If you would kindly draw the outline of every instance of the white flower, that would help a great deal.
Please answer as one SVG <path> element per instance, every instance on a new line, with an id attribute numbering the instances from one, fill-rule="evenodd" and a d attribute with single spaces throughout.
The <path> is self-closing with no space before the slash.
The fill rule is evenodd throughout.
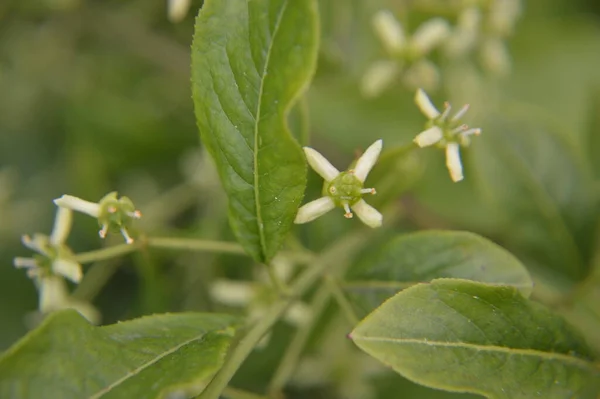
<path id="1" fill-rule="evenodd" d="M 49 237 L 42 234 L 34 234 L 32 238 L 28 235 L 22 236 L 22 242 L 24 246 L 37 253 L 37 255 L 31 258 L 16 257 L 14 260 L 15 267 L 27 269 L 29 277 L 34 278 L 45 275 L 54 274 L 63 276 L 76 283 L 80 281 L 82 277 L 82 270 L 80 264 L 74 260 L 72 252 L 65 243 L 70 231 L 72 223 L 72 214 L 71 210 L 59 208 L 57 212 L 52 232 Z"/>
<path id="2" fill-rule="evenodd" d="M 112 192 L 103 197 L 98 203 L 94 203 L 69 195 L 65 195 L 53 201 L 59 207 L 84 213 L 97 219 L 101 227 L 99 234 L 101 238 L 105 238 L 110 229 L 114 229 L 120 231 L 128 244 L 134 243 L 134 239 L 130 235 L 128 229 L 134 219 L 141 219 L 141 212 L 137 210 L 129 198 L 125 197 L 118 198 L 116 192 Z"/>
<path id="3" fill-rule="evenodd" d="M 300 224 L 309 222 L 337 207 L 345 209 L 345 218 L 353 218 L 352 209 L 362 222 L 373 228 L 381 226 L 382 222 L 382 215 L 375 209 L 369 205 L 361 198 L 363 194 L 376 194 L 375 188 L 363 188 L 363 184 L 372 168 L 376 162 L 382 149 L 382 140 L 376 140 L 364 153 L 358 160 L 354 168 L 344 172 L 340 172 L 316 150 L 308 147 L 304 147 L 308 163 L 325 181 L 323 192 L 323 197 L 308 203 L 299 208 L 298 213 L 294 222 Z"/>
<path id="4" fill-rule="evenodd" d="M 441 18 L 430 19 L 419 26 L 412 36 L 408 37 L 402 26 L 389 10 L 381 10 L 374 15 L 372 21 L 375 32 L 386 49 L 390 59 L 377 61 L 368 68 L 361 82 L 361 92 L 367 97 L 373 97 L 378 95 L 385 89 L 401 74 L 403 83 L 410 87 L 424 87 L 435 89 L 439 83 L 439 73 L 436 66 L 424 59 L 431 51 L 445 41 L 450 34 L 450 27 L 447 21 Z"/>
<path id="5" fill-rule="evenodd" d="M 428 96 L 422 89 L 418 89 L 415 96 L 415 103 L 424 115 L 429 119 L 426 125 L 426 129 L 415 137 L 414 142 L 420 147 L 425 147 L 435 145 L 445 148 L 446 156 L 446 164 L 452 180 L 456 182 L 463 180 L 463 170 L 460 158 L 460 146 L 468 146 L 470 142 L 470 136 L 475 135 L 480 135 L 482 129 L 476 128 L 470 128 L 466 125 L 461 123 L 461 119 L 469 109 L 469 105 L 464 105 L 454 116 L 449 117 L 451 107 L 449 103 L 445 102 L 443 112 L 440 112 L 432 103 Z"/>
<path id="6" fill-rule="evenodd" d="M 411 37 L 407 37 L 401 24 L 389 10 L 381 10 L 374 15 L 373 20 L 373 26 L 376 33 L 386 48 L 390 55 L 407 55 L 413 58 L 418 58 L 426 55 L 447 38 L 450 32 L 450 27 L 447 21 L 441 18 L 434 18 L 427 21 L 420 25 Z"/>

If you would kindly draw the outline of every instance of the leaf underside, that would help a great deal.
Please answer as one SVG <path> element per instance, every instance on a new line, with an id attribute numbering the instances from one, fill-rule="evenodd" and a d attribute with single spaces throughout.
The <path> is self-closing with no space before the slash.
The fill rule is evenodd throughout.
<path id="1" fill-rule="evenodd" d="M 216 163 L 220 178 L 229 199 L 230 224 L 238 240 L 249 254 L 257 261 L 267 262 L 274 256 L 291 227 L 306 186 L 306 164 L 301 148 L 292 136 L 286 124 L 286 117 L 290 108 L 298 96 L 307 86 L 314 72 L 318 46 L 318 19 L 316 2 L 312 0 L 206 0 L 197 18 L 192 49 L 192 87 L 196 118 L 203 142 Z"/>
<path id="2" fill-rule="evenodd" d="M 580 336 L 562 319 L 540 305 L 526 299 L 513 287 L 496 286 L 459 279 L 438 279 L 429 284 L 418 284 L 397 294 L 363 320 L 350 335 L 360 348 L 412 381 L 431 387 L 450 391 L 478 393 L 490 398 L 522 399 L 538 397 L 548 399 L 586 398 L 593 399 L 600 391 L 600 370 L 592 363 L 594 355 Z"/>
<path id="3" fill-rule="evenodd" d="M 102 327 L 94 327 L 75 311 L 69 310 L 52 314 L 40 327 L 26 336 L 0 358 L 0 397 L 4 399 L 44 399 L 121 398 L 125 399 L 164 398 L 177 392 L 197 394 L 204 382 L 220 367 L 232 337 L 237 320 L 228 315 L 189 313 L 156 315 Z"/>

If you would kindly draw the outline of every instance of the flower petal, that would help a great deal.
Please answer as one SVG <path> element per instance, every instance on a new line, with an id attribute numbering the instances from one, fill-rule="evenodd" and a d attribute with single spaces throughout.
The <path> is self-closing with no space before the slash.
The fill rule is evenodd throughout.
<path id="1" fill-rule="evenodd" d="M 361 199 L 351 207 L 357 215 L 361 221 L 370 227 L 374 228 L 382 226 L 382 217 L 381 213 Z"/>
<path id="2" fill-rule="evenodd" d="M 59 207 L 57 211 L 53 228 L 52 232 L 50 236 L 50 243 L 55 246 L 64 244 L 70 232 L 72 224 L 72 210 L 67 208 Z"/>
<path id="3" fill-rule="evenodd" d="M 66 208 L 84 213 L 96 218 L 100 215 L 100 208 L 99 204 L 90 202 L 70 195 L 64 195 L 59 198 L 54 200 L 54 202 L 57 206 Z"/>
<path id="4" fill-rule="evenodd" d="M 415 102 L 420 110 L 426 117 L 430 119 L 434 119 L 438 117 L 440 113 L 433 104 L 426 93 L 422 89 L 418 88 L 416 92 L 415 98 Z"/>
<path id="5" fill-rule="evenodd" d="M 511 57 L 505 44 L 500 38 L 489 38 L 482 44 L 480 57 L 485 68 L 494 74 L 500 76 L 505 76 L 511 71 Z"/>
<path id="6" fill-rule="evenodd" d="M 229 306 L 239 306 L 239 307 L 248 305 L 254 297 L 254 291 L 252 285 L 247 282 L 224 279 L 217 279 L 211 283 L 209 292 L 211 297 L 216 301 Z"/>
<path id="7" fill-rule="evenodd" d="M 358 160 L 354 169 L 354 174 L 363 184 L 368 174 L 376 162 L 381 152 L 382 148 L 382 141 L 383 140 L 379 139 L 370 146 L 367 149 Z"/>
<path id="8" fill-rule="evenodd" d="M 392 84 L 398 75 L 400 70 L 398 63 L 396 61 L 386 60 L 381 60 L 373 63 L 366 71 L 361 80 L 361 92 L 365 97 L 370 98 L 376 97 Z"/>
<path id="9" fill-rule="evenodd" d="M 443 137 L 443 131 L 438 126 L 434 126 L 420 133 L 413 140 L 420 148 L 430 146 L 440 141 Z"/>
<path id="10" fill-rule="evenodd" d="M 168 17 L 169 21 L 174 22 L 179 22 L 183 20 L 187 14 L 191 4 L 191 0 L 167 0 L 167 7 Z"/>
<path id="11" fill-rule="evenodd" d="M 21 238 L 23 245 L 29 249 L 38 253 L 48 256 L 48 246 L 50 245 L 48 237 L 42 234 L 35 233 L 32 237 L 28 235 L 23 235 Z"/>
<path id="12" fill-rule="evenodd" d="M 411 45 L 415 48 L 422 54 L 426 54 L 448 37 L 450 33 L 450 27 L 447 21 L 441 18 L 433 18 L 420 25 L 413 35 Z"/>
<path id="13" fill-rule="evenodd" d="M 455 182 L 461 181 L 463 178 L 463 171 L 460 156 L 459 147 L 459 143 L 449 143 L 446 147 L 446 164 L 448 169 L 450 173 L 451 179 Z"/>
<path id="14" fill-rule="evenodd" d="M 67 259 L 62 258 L 58 258 L 52 262 L 52 269 L 54 273 L 59 274 L 67 278 L 75 283 L 79 283 L 81 281 L 82 275 L 81 265 L 74 261 Z"/>
<path id="15" fill-rule="evenodd" d="M 389 10 L 379 10 L 374 16 L 372 20 L 373 26 L 379 38 L 386 48 L 386 50 L 393 54 L 399 52 L 405 47 L 406 41 L 402 27 L 398 20 L 395 17 Z"/>
<path id="16" fill-rule="evenodd" d="M 326 213 L 335 208 L 335 203 L 330 197 L 326 196 L 310 202 L 306 204 L 299 208 L 298 213 L 293 223 L 299 224 L 306 223 L 311 221 Z"/>
<path id="17" fill-rule="evenodd" d="M 42 313 L 46 313 L 64 308 L 65 304 L 68 303 L 68 294 L 66 285 L 63 279 L 57 276 L 50 276 L 40 279 L 39 309 Z"/>
<path id="18" fill-rule="evenodd" d="M 39 266 L 36 260 L 37 259 L 31 258 L 19 257 L 15 257 L 13 261 L 14 266 L 17 268 L 31 269 L 38 268 Z"/>
<path id="19" fill-rule="evenodd" d="M 307 160 L 312 169 L 320 175 L 326 182 L 330 182 L 338 176 L 340 172 L 324 157 L 320 153 L 313 149 L 309 147 L 304 147 L 304 151 L 306 155 Z"/>

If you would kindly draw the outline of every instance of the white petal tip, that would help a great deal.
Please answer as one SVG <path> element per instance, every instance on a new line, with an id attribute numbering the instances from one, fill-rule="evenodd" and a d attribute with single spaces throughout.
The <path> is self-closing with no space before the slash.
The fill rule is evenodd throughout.
<path id="1" fill-rule="evenodd" d="M 371 170 L 377 161 L 382 149 L 383 141 L 384 140 L 380 139 L 371 144 L 363 154 L 358 160 L 355 167 L 353 172 L 356 177 L 363 183 Z"/>
<path id="2" fill-rule="evenodd" d="M 362 222 L 368 226 L 372 228 L 376 228 L 382 226 L 383 217 L 380 212 L 371 206 L 367 204 L 364 200 L 361 200 L 352 206 L 352 208 Z"/>
<path id="3" fill-rule="evenodd" d="M 322 177 L 326 181 L 331 181 L 341 173 L 321 154 L 317 151 L 312 148 L 308 147 L 303 147 L 307 160 L 312 169 Z"/>
<path id="4" fill-rule="evenodd" d="M 428 96 L 423 89 L 419 88 L 416 92 L 415 97 L 415 102 L 417 106 L 420 110 L 426 117 L 430 119 L 435 119 L 441 114 L 433 104 Z"/>
<path id="5" fill-rule="evenodd" d="M 430 146 L 440 141 L 443 137 L 443 131 L 438 126 L 434 126 L 418 134 L 412 141 L 422 148 L 425 147 Z"/>
<path id="6" fill-rule="evenodd" d="M 294 221 L 295 224 L 303 224 L 311 221 L 321 216 L 334 208 L 335 204 L 333 200 L 330 197 L 326 196 L 310 202 L 304 205 L 298 209 L 298 212 Z"/>

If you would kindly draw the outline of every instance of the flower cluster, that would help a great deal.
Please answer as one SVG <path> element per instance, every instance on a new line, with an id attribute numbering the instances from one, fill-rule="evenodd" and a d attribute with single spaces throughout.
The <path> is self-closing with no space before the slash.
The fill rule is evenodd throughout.
<path id="1" fill-rule="evenodd" d="M 14 262 L 15 267 L 26 269 L 29 277 L 34 280 L 39 292 L 39 310 L 44 313 L 67 308 L 72 308 L 78 311 L 92 322 L 99 322 L 99 314 L 91 305 L 70 296 L 65 278 L 74 283 L 79 283 L 83 276 L 82 267 L 71 250 L 66 243 L 72 226 L 72 216 L 74 210 L 82 212 L 97 218 L 101 227 L 100 236 L 104 238 L 109 230 L 119 230 L 124 237 L 127 243 L 132 243 L 133 239 L 127 230 L 133 219 L 141 218 L 141 213 L 136 210 L 132 202 L 126 197 L 117 198 L 117 193 L 110 193 L 98 203 L 89 202 L 76 197 L 65 195 L 54 201 L 58 207 L 53 228 L 49 236 L 43 234 L 25 235 L 21 238 L 24 246 L 36 253 L 31 257 L 15 257 Z"/>
<path id="2" fill-rule="evenodd" d="M 468 146 L 470 143 L 470 137 L 474 135 L 481 135 L 481 129 L 477 128 L 470 128 L 461 122 L 462 118 L 469 109 L 469 104 L 465 105 L 450 118 L 451 105 L 446 101 L 443 112 L 440 112 L 432 103 L 428 96 L 422 89 L 418 89 L 416 93 L 415 100 L 416 104 L 424 115 L 429 119 L 425 125 L 426 129 L 415 137 L 414 142 L 420 147 L 425 147 L 435 145 L 446 150 L 446 164 L 452 180 L 457 182 L 463 179 L 463 170 L 460 158 L 460 146 Z"/>
<path id="3" fill-rule="evenodd" d="M 353 210 L 362 222 L 373 228 L 382 226 L 382 215 L 362 199 L 362 194 L 376 194 L 376 190 L 372 188 L 364 188 L 363 184 L 368 174 L 376 162 L 382 149 L 382 140 L 376 140 L 357 161 L 354 168 L 341 172 L 337 169 L 317 151 L 309 147 L 304 147 L 308 163 L 325 181 L 321 198 L 308 203 L 299 208 L 295 223 L 300 224 L 309 222 L 337 207 L 344 208 L 346 218 L 353 218 Z"/>
<path id="4" fill-rule="evenodd" d="M 521 0 L 476 0 L 465 3 L 459 3 L 457 8 L 453 5 L 446 6 L 457 13 L 456 25 L 452 27 L 447 20 L 439 17 L 433 18 L 421 24 L 412 35 L 408 35 L 404 27 L 389 10 L 380 10 L 372 17 L 373 29 L 385 49 L 387 58 L 373 63 L 366 71 L 361 82 L 361 91 L 365 97 L 374 97 L 380 94 L 393 82 L 398 79 L 409 89 L 420 87 L 430 90 L 435 90 L 439 87 L 440 77 L 439 69 L 429 58 L 432 51 L 439 49 L 448 59 L 462 59 L 477 51 L 482 66 L 488 71 L 497 75 L 506 74 L 510 69 L 510 56 L 505 42 L 513 33 L 515 25 L 521 13 Z"/>
<path id="5" fill-rule="evenodd" d="M 69 293 L 65 282 L 65 278 L 75 283 L 79 283 L 82 278 L 82 267 L 76 260 L 66 241 L 72 227 L 72 211 L 64 208 L 59 208 L 56 215 L 55 221 L 51 235 L 47 236 L 42 234 L 26 235 L 22 237 L 23 244 L 35 253 L 31 258 L 17 257 L 13 260 L 15 267 L 26 269 L 28 275 L 35 283 L 39 292 L 39 311 L 44 314 L 57 310 L 72 308 L 76 310 L 91 321 L 99 322 L 99 315 L 95 308 L 87 303 L 72 297 Z"/>

